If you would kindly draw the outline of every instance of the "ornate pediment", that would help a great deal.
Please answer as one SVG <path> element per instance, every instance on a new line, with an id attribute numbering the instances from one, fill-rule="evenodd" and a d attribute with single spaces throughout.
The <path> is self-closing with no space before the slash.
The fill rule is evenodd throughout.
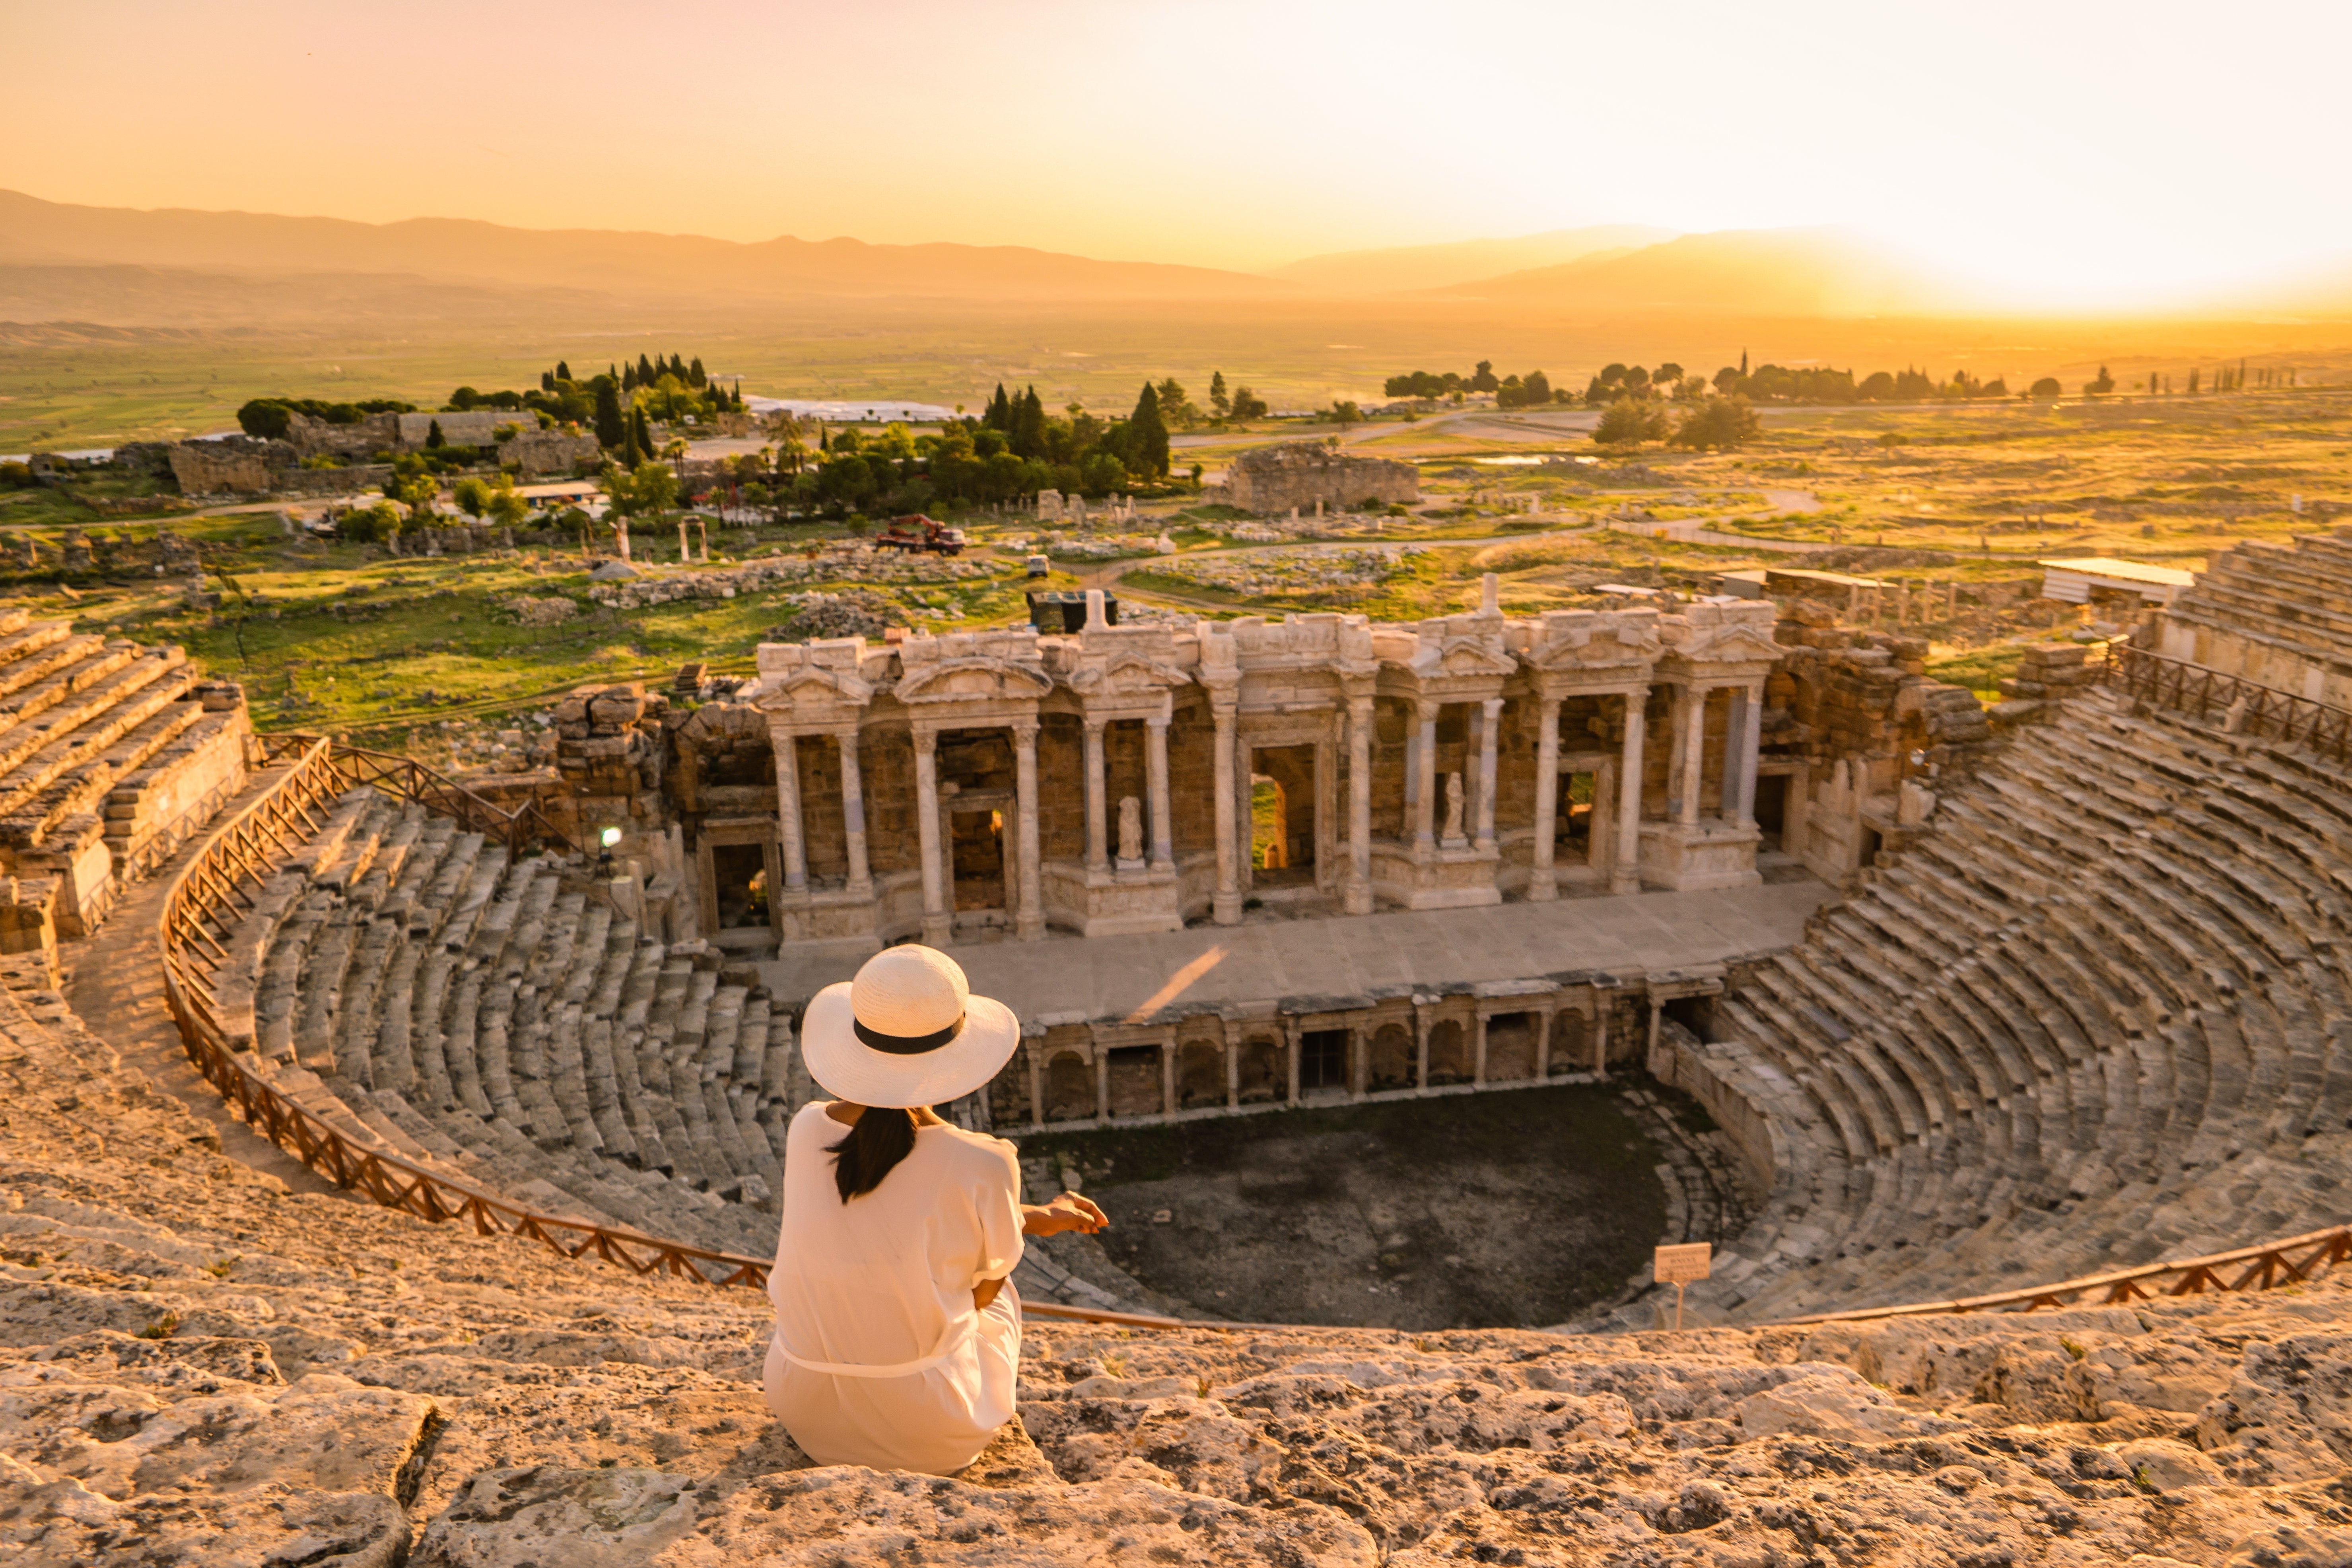
<path id="1" fill-rule="evenodd" d="M 1683 661 L 1693 664 L 1745 664 L 1774 662 L 1786 652 L 1767 628 L 1749 621 L 1730 624 L 1694 627 L 1689 636 L 1679 641 L 1673 651 Z"/>
<path id="2" fill-rule="evenodd" d="M 1031 703 L 1052 690 L 1052 679 L 1037 668 L 983 657 L 968 657 L 929 663 L 903 676 L 895 689 L 898 700 L 914 705 L 1013 700 Z"/>
<path id="3" fill-rule="evenodd" d="M 841 705 L 862 707 L 871 701 L 874 686 L 850 671 L 806 664 L 796 670 L 764 676 L 752 700 L 755 706 L 767 712 L 788 712 L 809 706 Z"/>
<path id="4" fill-rule="evenodd" d="M 1123 695 L 1150 700 L 1172 688 L 1189 684 L 1192 678 L 1185 671 L 1135 653 L 1122 653 L 1073 672 L 1066 678 L 1070 689 L 1094 700 L 1116 700 Z"/>
<path id="5" fill-rule="evenodd" d="M 1663 643 L 1654 615 L 1636 619 L 1595 616 L 1589 622 L 1562 624 L 1566 618 L 1548 619 L 1544 628 L 1548 635 L 1527 653 L 1528 663 L 1538 669 L 1559 672 L 1612 668 L 1653 663 L 1662 650 Z"/>
<path id="6" fill-rule="evenodd" d="M 1422 679 L 1433 679 L 1507 676 L 1514 672 L 1517 665 L 1499 645 L 1492 640 L 1468 637 L 1456 637 L 1422 644 L 1411 659 L 1411 667 Z"/>

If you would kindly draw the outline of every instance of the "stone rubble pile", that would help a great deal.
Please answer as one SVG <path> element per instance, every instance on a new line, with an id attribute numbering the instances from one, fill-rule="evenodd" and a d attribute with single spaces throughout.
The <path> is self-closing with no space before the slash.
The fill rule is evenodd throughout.
<path id="1" fill-rule="evenodd" d="M 879 550 L 860 542 L 830 546 L 814 554 L 764 558 L 730 566 L 690 570 L 663 569 L 659 574 L 592 588 L 589 595 L 597 604 L 614 609 L 637 609 L 692 599 L 725 599 L 781 584 L 835 581 L 907 583 L 938 583 L 987 580 L 996 570 L 985 562 L 922 552 Z"/>
<path id="2" fill-rule="evenodd" d="M 1150 569 L 1160 576 L 1249 596 L 1317 592 L 1376 585 L 1400 574 L 1411 558 L 1424 552 L 1425 547 L 1407 544 L 1377 544 L 1314 550 L 1277 550 L 1231 556 L 1195 557 L 1174 560 Z"/>
<path id="3" fill-rule="evenodd" d="M 1025 1335 L 1018 1422 L 955 1479 L 812 1465 L 763 1410 L 756 1382 L 769 1317 L 760 1296 L 643 1277 L 282 1184 L 222 1156 L 206 1127 L 86 1032 L 52 993 L 0 994 L 0 1555 L 24 1566 L 518 1568 L 571 1563 L 1289 1563 L 1433 1568 L 1440 1563 L 2209 1563 L 2238 1568 L 2341 1562 L 2352 1541 L 2334 1482 L 2352 1460 L 2346 1392 L 2332 1374 L 2352 1325 L 2352 1289 L 2330 1280 L 2286 1291 L 2059 1313 L 1595 1338 L 1514 1331 L 1398 1332 L 1335 1329 L 1154 1331 L 1032 1323 Z"/>
<path id="4" fill-rule="evenodd" d="M 764 640 L 781 643 L 856 636 L 879 640 L 890 626 L 905 624 L 905 611 L 888 596 L 866 589 L 849 588 L 835 592 L 817 590 L 789 595 L 784 602 L 793 608 L 789 618 L 770 629 Z"/>

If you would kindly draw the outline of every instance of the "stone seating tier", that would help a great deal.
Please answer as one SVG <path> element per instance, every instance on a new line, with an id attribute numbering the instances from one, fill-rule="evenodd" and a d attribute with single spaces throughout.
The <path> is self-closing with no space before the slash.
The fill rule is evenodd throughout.
<path id="1" fill-rule="evenodd" d="M 149 869 L 244 780 L 247 717 L 236 688 L 205 682 L 179 649 L 73 632 L 68 622 L 37 621 L 19 609 L 0 612 L 0 872 L 58 879 L 58 929 L 64 936 L 84 936 L 103 918 L 121 880 Z"/>
<path id="2" fill-rule="evenodd" d="M 796 1069 L 789 1024 L 748 985 L 722 982 L 713 953 L 667 951 L 604 900 L 583 868 L 552 858 L 515 860 L 451 822 L 362 788 L 342 798 L 317 837 L 270 882 L 230 944 L 236 959 L 218 983 L 236 1034 L 247 1037 L 278 1084 L 354 1138 L 552 1211 L 728 1251 L 763 1255 L 772 1248 L 782 1130 L 811 1088 Z"/>
<path id="3" fill-rule="evenodd" d="M 2352 798 L 2331 770 L 2294 752 L 2141 713 L 2103 692 L 2064 706 L 2053 726 L 2028 731 L 1940 804 L 1930 833 L 1868 876 L 1859 895 L 1816 914 L 1804 942 L 1736 975 L 1696 1057 L 1772 1118 L 1780 1139 L 1773 1193 L 1711 1281 L 1692 1295 L 1747 1321 L 1898 1301 L 1936 1300 L 2229 1247 L 2263 1236 L 2317 1228 L 2341 1217 L 2337 1172 L 2352 1151 L 2352 1044 L 2341 1037 L 2352 1003 L 2345 936 L 2352 909 Z"/>
<path id="4" fill-rule="evenodd" d="M 207 1126 L 88 1034 L 52 992 L 0 993 L 0 1559 L 29 1568 L 251 1564 L 512 1568 L 557 1563 L 838 1562 L 1388 1564 L 1830 1561 L 1913 1563 L 2069 1562 L 2322 1563 L 2343 1551 L 2331 1484 L 2352 1459 L 2344 1394 L 2305 1359 L 2352 1324 L 2352 1289 L 2326 1278 L 2290 1295 L 2211 1296 L 2036 1315 L 1625 1335 L 1315 1329 L 1161 1332 L 1032 1322 L 1025 1332 L 1018 1417 L 962 1475 L 946 1479 L 813 1464 L 764 1411 L 756 1380 L 769 1320 L 764 1299 L 559 1258 L 530 1242 L 428 1224 L 325 1190 L 298 1191 L 222 1155 Z M 480 976 L 529 969 L 483 914 L 459 935 Z M 465 846 L 416 835 L 437 885 L 473 886 Z M 541 921 L 542 871 L 481 907 Z M 364 808 L 349 825 L 357 845 L 384 845 L 400 818 Z M 660 957 L 646 971 L 647 1019 L 663 987 L 692 999 Z M 598 984 L 637 973 L 634 943 Z"/>
<path id="5" fill-rule="evenodd" d="M 2352 602 L 2352 542 L 2328 537 L 2297 536 L 2290 546 L 2253 542 L 2217 554 L 2193 587 L 2167 608 L 2169 619 L 2292 652 L 2316 663 L 2352 667 L 2352 617 L 2344 607 Z"/>

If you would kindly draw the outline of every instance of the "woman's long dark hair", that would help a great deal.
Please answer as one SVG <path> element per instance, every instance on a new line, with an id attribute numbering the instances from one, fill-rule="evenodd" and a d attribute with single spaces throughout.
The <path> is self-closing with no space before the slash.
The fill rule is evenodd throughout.
<path id="1" fill-rule="evenodd" d="M 914 1111 L 908 1109 L 866 1107 L 841 1142 L 829 1147 L 835 1159 L 836 1184 L 844 1203 L 875 1189 L 896 1165 L 913 1151 L 917 1125 Z"/>

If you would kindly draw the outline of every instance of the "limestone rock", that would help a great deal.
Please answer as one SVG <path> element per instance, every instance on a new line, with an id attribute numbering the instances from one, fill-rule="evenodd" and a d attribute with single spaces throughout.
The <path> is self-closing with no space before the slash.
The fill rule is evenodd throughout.
<path id="1" fill-rule="evenodd" d="M 556 1562 L 590 1567 L 736 1561 L 788 1565 L 919 1561 L 936 1563 L 1094 1564 L 1115 1561 L 1204 1564 L 1251 1562 L 1370 1566 L 1381 1560 L 1376 1543 L 1363 1529 L 1331 1509 L 1303 1503 L 1275 1516 L 1130 1479 L 1090 1484 L 1039 1495 L 990 1490 L 947 1479 L 836 1466 L 749 1483 L 719 1482 L 646 1469 L 571 1470 L 546 1467 L 481 1474 L 426 1531 L 412 1561 L 419 1568 L 509 1568 Z"/>

